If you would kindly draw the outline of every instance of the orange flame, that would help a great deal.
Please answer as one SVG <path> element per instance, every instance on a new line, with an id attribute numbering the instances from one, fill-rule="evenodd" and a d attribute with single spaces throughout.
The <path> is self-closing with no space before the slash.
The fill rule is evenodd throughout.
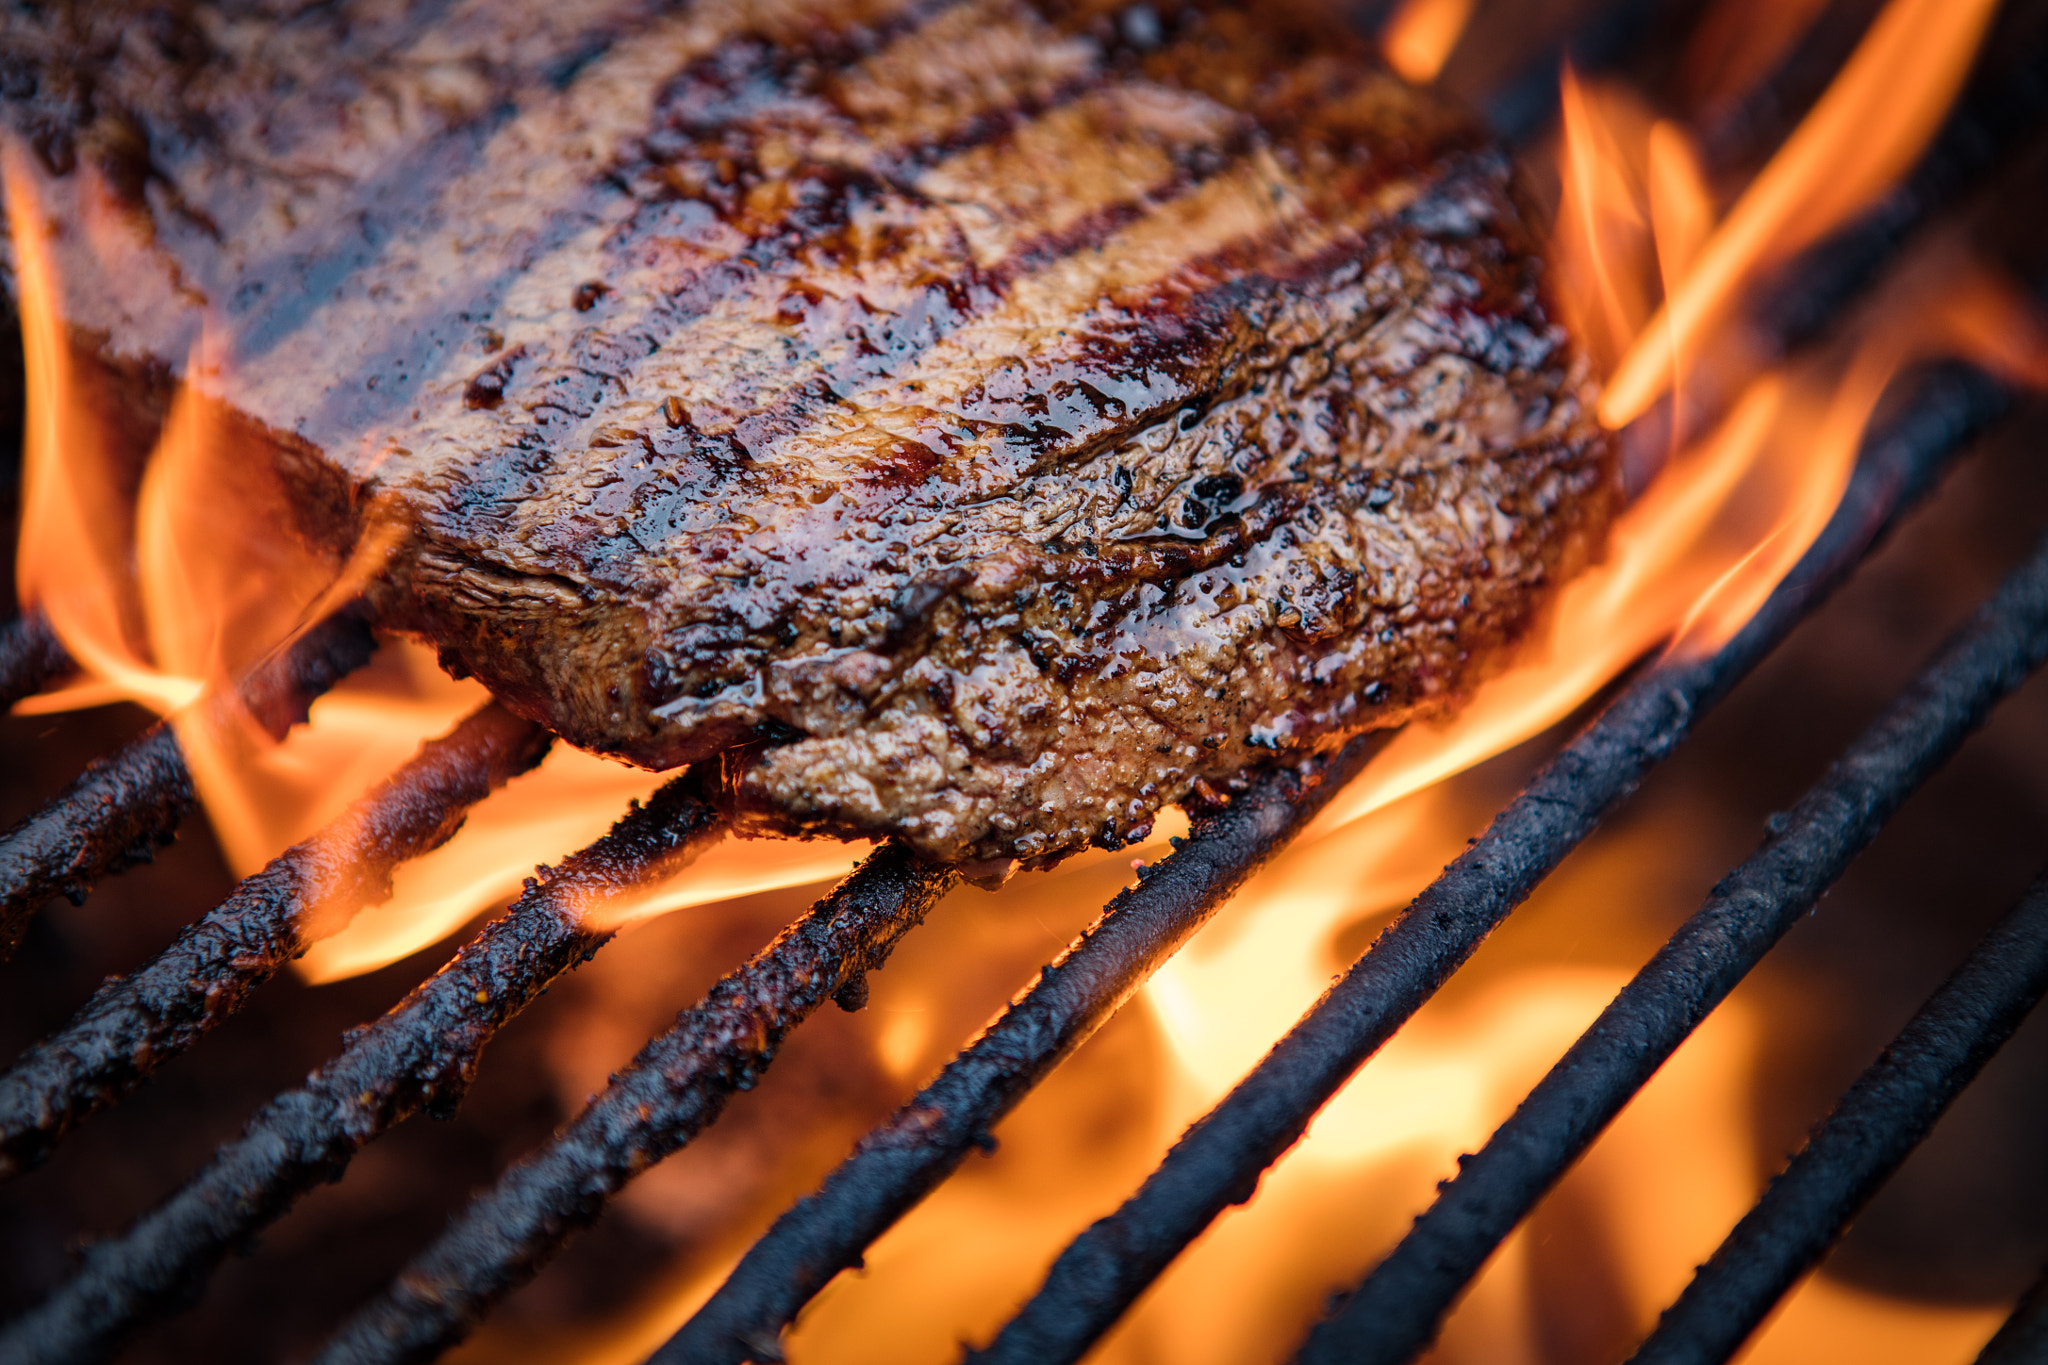
<path id="1" fill-rule="evenodd" d="M 1995 0 L 1891 0 L 1838 78 L 1736 204 L 1653 321 L 1614 372 L 1600 406 L 1601 421 L 1618 428 L 1646 411 L 1677 374 L 1681 358 L 1738 301 L 1743 290 L 1764 268 L 1785 260 L 1870 204 L 1900 177 L 1927 144 L 1959 89 L 1996 8 Z"/>
<path id="2" fill-rule="evenodd" d="M 133 500 L 119 482 L 108 433 L 87 403 L 62 326 L 57 284 L 28 157 L 10 141 L 0 143 L 0 178 L 4 178 L 7 220 L 14 249 L 28 401 L 24 433 L 22 515 L 17 567 L 18 592 L 24 607 L 42 612 L 83 670 L 104 683 L 94 696 L 129 695 L 165 711 L 193 700 L 201 688 L 198 679 L 162 675 L 140 659 L 136 641 L 141 626 L 119 586 L 128 579 L 125 513 Z"/>
<path id="3" fill-rule="evenodd" d="M 1651 120 L 1642 102 L 1622 87 L 1611 85 L 1588 88 L 1568 65 L 1561 77 L 1561 117 L 1564 145 L 1562 190 L 1555 241 L 1559 296 L 1575 335 L 1590 357 L 1603 369 L 1617 362 L 1648 316 L 1654 303 L 1645 267 L 1656 259 L 1642 200 L 1639 148 L 1646 142 Z"/>
<path id="4" fill-rule="evenodd" d="M 1469 23 L 1476 0 L 1405 0 L 1386 22 L 1381 35 L 1382 51 L 1389 65 L 1405 79 L 1423 85 L 1436 79 Z"/>

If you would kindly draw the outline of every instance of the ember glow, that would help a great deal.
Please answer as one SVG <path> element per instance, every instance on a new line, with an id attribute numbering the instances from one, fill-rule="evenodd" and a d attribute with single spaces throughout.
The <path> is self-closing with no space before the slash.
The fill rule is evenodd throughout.
<path id="1" fill-rule="evenodd" d="M 1863 429 L 1892 375 L 1916 359 L 1963 354 L 2024 382 L 2048 382 L 2048 338 L 2010 290 L 1955 249 L 1931 248 L 1898 276 L 1848 343 L 1769 368 L 1730 368 L 1733 320 L 1755 280 L 1883 195 L 1925 146 L 1959 88 L 1995 7 L 1987 0 L 1891 0 L 1836 83 L 1730 207 L 1716 203 L 1691 133 L 1626 86 L 1564 72 L 1552 259 L 1564 309 L 1607 384 L 1599 415 L 1620 430 L 1670 395 L 1717 414 L 1670 448 L 1636 452 L 1643 489 L 1617 523 L 1605 561 L 1564 588 L 1537 638 L 1447 722 L 1408 726 L 1320 820 L 1143 989 L 1144 1008 L 1117 1022 L 1124 1051 L 1080 1068 L 1097 1088 L 1111 1086 L 1144 1133 L 1101 1158 L 1007 1161 L 944 1186 L 872 1252 L 864 1278 L 834 1286 L 794 1333 L 791 1358 L 810 1364 L 875 1359 L 947 1359 L 962 1336 L 986 1338 L 1033 1287 L 1057 1249 L 1142 1179 L 1168 1144 L 1254 1065 L 1364 942 L 1357 930 L 1408 901 L 1462 846 L 1500 796 L 1472 774 L 1477 765 L 1547 731 L 1641 660 L 1713 650 L 1739 628 L 1820 531 L 1845 486 Z M 323 564 L 273 532 L 289 515 L 257 480 L 209 379 L 233 363 L 231 341 L 204 329 L 146 459 L 132 471 L 63 335 L 62 288 L 41 245 L 40 178 L 11 146 L 3 166 L 30 380 L 20 581 L 24 606 L 43 611 L 85 672 L 23 712 L 133 700 L 177 722 L 220 846 L 243 875 L 332 820 L 345 804 L 487 698 L 479 685 L 446 679 L 421 647 L 388 641 L 372 666 L 314 704 L 310 722 L 273 744 L 224 702 L 240 675 L 377 572 L 377 520 L 350 564 Z M 1512 962 L 1419 1016 L 1322 1114 L 1257 1196 L 1199 1242 L 1093 1359 L 1233 1362 L 1269 1358 L 1402 1231 L 1457 1152 L 1476 1147 L 1622 984 L 1623 973 Z M 1757 1194 L 1745 1100 L 1763 1023 L 1739 1000 L 1717 1013 L 1594 1151 L 1572 1187 L 1616 1247 L 1625 1313 L 1645 1328 Z M 433 945 L 514 892 L 535 862 L 585 845 L 663 779 L 563 748 L 478 808 L 456 839 L 399 871 L 393 896 L 311 950 L 299 969 L 317 983 L 365 972 Z M 1816 1280 L 1773 1322 L 1748 1360 L 1806 1362 L 1821 1342 L 1863 1361 L 1919 1361 L 1981 1341 L 1998 1315 L 1891 1303 Z M 841 875 L 867 850 L 835 843 L 727 842 L 668 885 L 598 912 L 617 923 Z M 1436 1360 L 1533 1362 L 1533 1234 L 1525 1226 L 1498 1254 L 1451 1322 Z M 486 1328 L 474 1358 L 638 1361 L 716 1287 L 732 1260 L 681 1268 L 663 1293 L 600 1337 L 537 1344 Z M 1739 92 L 1811 23 L 1819 7 L 1724 0 L 1682 68 L 1699 91 Z M 1405 0 L 1382 35 L 1388 60 L 1412 80 L 1434 80 L 1470 20 L 1474 0 Z M 907 1091 L 956 1043 L 919 1024 L 918 981 L 886 977 L 898 1004 L 872 1032 L 877 1057 Z M 1150 843 L 1119 858 L 1094 853 L 1004 893 L 1019 915 L 1114 888 L 1113 863 L 1165 856 L 1166 821 Z M 1080 1102 L 1063 1072 L 1006 1124 L 1005 1143 L 1057 1126 Z M 1619 899 L 1667 894 L 1619 864 L 1578 873 L 1562 895 Z M 1693 1169 L 1674 1183 L 1667 1155 L 1682 1147 Z"/>

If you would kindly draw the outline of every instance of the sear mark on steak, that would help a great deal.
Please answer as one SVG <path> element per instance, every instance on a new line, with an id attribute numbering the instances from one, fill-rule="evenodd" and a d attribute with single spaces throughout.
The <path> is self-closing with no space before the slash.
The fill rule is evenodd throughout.
<path id="1" fill-rule="evenodd" d="M 1360 731 L 1447 709 L 1526 631 L 1550 589 L 1595 554 L 1617 494 L 1611 453 L 1587 416 L 1582 367 L 1541 301 L 1538 257 L 1502 159 L 1457 111 L 1393 78 L 1351 41 L 1269 11 L 1004 0 L 387 7 L 345 0 L 283 14 L 230 4 L 190 6 L 162 39 L 120 4 L 9 8 L 0 24 L 6 118 L 43 161 L 71 320 L 108 355 L 178 368 L 205 308 L 236 341 L 234 365 L 193 377 L 269 433 L 314 542 L 344 549 L 373 505 L 399 508 L 409 534 L 381 591 L 387 616 L 572 742 L 656 768 L 715 759 L 746 829 L 901 837 L 932 858 L 1037 864 L 1143 836 L 1161 807 L 1223 786 L 1251 765 L 1297 760 Z M 117 230 L 82 228 L 107 203 Z"/>

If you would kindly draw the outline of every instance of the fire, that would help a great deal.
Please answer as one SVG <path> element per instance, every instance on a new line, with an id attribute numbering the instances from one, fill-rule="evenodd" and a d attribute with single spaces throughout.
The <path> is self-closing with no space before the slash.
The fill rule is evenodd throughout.
<path id="1" fill-rule="evenodd" d="M 112 438 L 85 397 L 62 331 L 61 312 L 27 157 L 10 142 L 0 149 L 0 173 L 4 173 L 7 217 L 17 260 L 17 295 L 23 333 L 28 406 L 25 428 L 22 515 L 16 580 L 23 607 L 42 611 L 97 687 L 89 693 L 95 701 L 126 694 L 168 710 L 192 701 L 201 690 L 198 679 L 168 676 L 140 662 L 136 645 L 139 624 L 119 587 L 128 580 L 125 523 L 131 497 L 119 484 L 108 448 Z"/>
<path id="2" fill-rule="evenodd" d="M 1604 562 L 1566 586 L 1516 665 L 1479 687 L 1450 721 L 1409 725 L 1320 820 L 1143 989 L 1143 1009 L 1127 1011 L 1003 1126 L 1004 1156 L 946 1185 L 874 1249 L 865 1279 L 833 1286 L 794 1334 L 795 1358 L 811 1362 L 947 1355 L 960 1335 L 988 1335 L 1071 1235 L 1133 1188 L 1177 1134 L 1234 1084 L 1363 944 L 1362 932 L 1425 885 L 1504 796 L 1485 763 L 1561 722 L 1638 660 L 1712 650 L 1736 631 L 1820 531 L 1846 484 L 1861 435 L 1887 383 L 1906 363 L 1937 354 L 1967 355 L 2025 383 L 2048 384 L 2048 335 L 2011 290 L 1948 243 L 1929 248 L 1871 307 L 1855 341 L 1752 374 L 1726 362 L 1744 293 L 1764 274 L 1881 196 L 1922 150 L 1957 91 L 1994 10 L 1990 0 L 1891 0 L 1823 100 L 1724 213 L 1689 132 L 1623 85 L 1563 73 L 1554 261 L 1563 307 L 1607 383 L 1598 418 L 1619 430 L 1669 395 L 1727 391 L 1716 421 L 1631 457 L 1636 495 L 1614 529 Z M 234 363 L 229 339 L 204 331 L 145 461 L 124 448 L 66 340 L 30 164 L 8 146 L 3 167 L 31 393 L 19 583 L 83 666 L 84 678 L 23 710 L 135 700 L 178 723 L 216 834 L 238 873 L 260 867 L 485 699 L 402 641 L 314 706 L 310 722 L 274 745 L 220 704 L 241 674 L 375 574 L 389 527 L 339 566 L 279 541 L 277 493 L 229 477 L 241 438 L 209 379 Z M 1456 1153 L 1479 1144 L 1650 951 L 1639 922 L 1625 954 L 1590 966 L 1493 946 L 1336 1098 L 1254 1201 L 1213 1228 L 1099 1351 L 1099 1361 L 1271 1358 L 1341 1285 L 1390 1247 Z M 1551 1202 L 1597 1223 L 1616 1267 L 1609 1290 L 1629 1331 L 1643 1329 L 1757 1194 L 1744 1097 L 1763 1030 L 1756 1006 L 1737 997 L 1667 1067 Z M 585 844 L 662 779 L 564 749 L 478 809 L 454 841 L 399 871 L 393 897 L 311 951 L 301 969 L 315 983 L 365 972 L 425 947 L 514 892 L 536 857 Z M 1819 1341 L 1859 1342 L 1858 1359 L 1907 1361 L 1983 1339 L 1989 1316 L 1882 1302 L 1818 1280 L 1795 1297 L 1747 1358 L 1806 1361 Z M 625 925 L 686 906 L 837 877 L 864 851 L 842 845 L 727 843 L 668 886 L 603 912 Z M 1528 1227 L 1498 1253 L 1449 1326 L 1437 1360 L 1531 1361 L 1545 1305 Z M 1822 7 L 1724 0 L 1681 66 L 1695 90 L 1729 98 L 1793 43 Z M 638 1360 L 716 1286 L 743 1241 L 685 1269 L 638 1317 L 572 1345 L 486 1331 L 477 1359 Z M 866 1041 L 887 1075 L 910 1087 L 958 1042 L 934 1024 L 948 980 L 936 969 L 880 977 Z M 1473 0 L 1404 0 L 1383 34 L 1388 60 L 1412 80 L 1435 79 L 1471 18 Z M 1115 860 L 1093 855 L 1007 892 L 1003 913 L 1063 919 L 1114 887 Z M 1619 854 L 1540 893 L 1553 901 L 1679 903 L 1698 889 L 1648 885 L 1639 861 Z M 1073 1150 L 1074 1119 L 1113 1104 L 1124 1126 L 1101 1149 Z M 984 951 L 969 918 L 936 916 L 923 934 L 964 954 Z"/>
<path id="3" fill-rule="evenodd" d="M 1416 83 L 1428 83 L 1438 76 L 1471 18 L 1475 0 L 1405 0 L 1387 22 L 1382 34 L 1382 51 L 1389 65 L 1405 78 Z"/>
<path id="4" fill-rule="evenodd" d="M 1827 93 L 1738 201 L 1611 377 L 1600 407 L 1601 420 L 1616 428 L 1641 415 L 1679 372 L 1685 355 L 1717 324 L 1761 271 L 1786 259 L 1869 205 L 1897 180 L 1923 150 L 1960 88 L 1996 6 L 1993 0 L 1892 0 Z"/>

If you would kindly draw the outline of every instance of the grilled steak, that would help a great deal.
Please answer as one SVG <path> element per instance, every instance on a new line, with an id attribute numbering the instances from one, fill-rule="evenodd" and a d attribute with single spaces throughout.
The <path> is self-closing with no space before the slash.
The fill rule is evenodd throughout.
<path id="1" fill-rule="evenodd" d="M 1040 862 L 1141 836 L 1162 806 L 1455 701 L 1529 624 L 1549 588 L 1593 555 L 1616 495 L 1611 458 L 1582 403 L 1580 369 L 1538 295 L 1538 262 L 1503 160 L 1455 110 L 1395 79 L 1344 37 L 1274 12 L 999 0 L 832 0 L 768 5 L 351 1 L 305 7 L 15 6 L 0 41 L 8 119 L 52 176 L 43 192 L 79 344 L 122 366 L 179 370 L 205 311 L 234 342 L 232 364 L 190 378 L 243 414 L 287 475 L 310 538 L 341 548 L 375 516 L 397 516 L 406 535 L 380 590 L 388 618 L 575 743 L 658 768 L 719 757 L 734 807 L 754 829 L 901 836 L 933 858 Z"/>

